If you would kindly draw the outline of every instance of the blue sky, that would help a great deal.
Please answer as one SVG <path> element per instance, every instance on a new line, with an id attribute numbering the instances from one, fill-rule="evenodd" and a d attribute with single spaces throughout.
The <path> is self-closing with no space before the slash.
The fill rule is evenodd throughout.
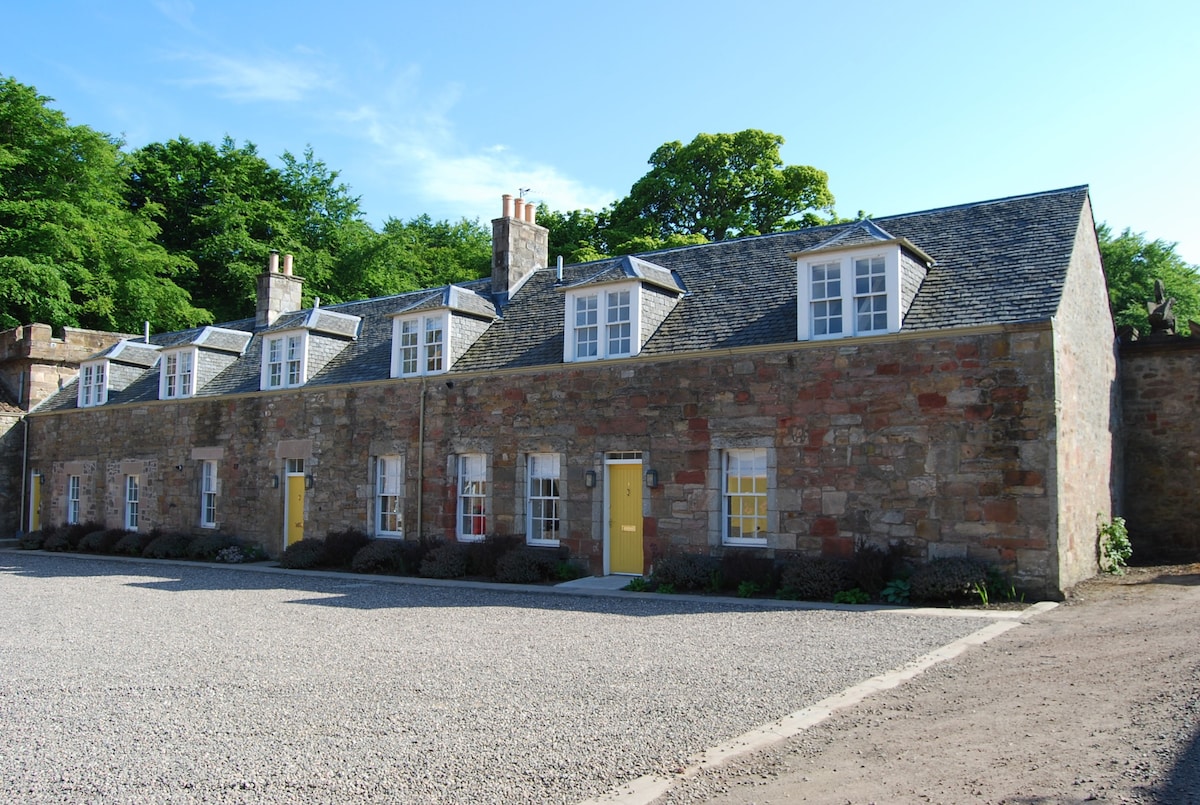
<path id="1" fill-rule="evenodd" d="M 500 194 L 530 187 L 527 197 L 560 210 L 602 206 L 627 193 L 657 146 L 703 133 L 759 128 L 784 136 L 784 161 L 827 170 L 839 213 L 885 215 L 1089 183 L 1097 221 L 1175 242 L 1186 260 L 1200 264 L 1196 209 L 1200 175 L 1200 2 L 857 2 L 555 2 L 528 0 L 447 3 L 182 0 L 9 0 L 0 32 L 0 73 L 34 86 L 72 120 L 123 138 L 130 148 L 174 138 L 251 141 L 275 165 L 285 149 L 299 155 L 308 145 L 353 189 L 372 224 L 419 215 L 487 220 L 500 214 Z"/>

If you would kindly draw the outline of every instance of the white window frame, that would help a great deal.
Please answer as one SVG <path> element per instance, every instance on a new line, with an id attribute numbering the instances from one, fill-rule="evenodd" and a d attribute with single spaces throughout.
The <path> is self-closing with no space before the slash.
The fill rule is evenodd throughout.
<path id="1" fill-rule="evenodd" d="M 165 351 L 160 361 L 160 399 L 181 399 L 191 397 L 195 389 L 195 373 L 198 351 L 194 348 Z"/>
<path id="2" fill-rule="evenodd" d="M 901 327 L 901 282 L 899 245 L 840 252 L 803 255 L 797 259 L 797 337 L 799 341 L 833 339 L 898 332 Z M 820 285 L 820 277 L 814 283 L 814 269 L 825 269 L 833 265 L 839 266 L 840 279 L 836 294 L 821 296 L 816 292 L 829 289 Z M 818 305 L 834 302 L 840 303 L 840 329 L 831 325 L 826 332 L 820 332 Z M 872 313 L 884 313 L 886 327 L 877 327 L 877 316 L 872 316 L 869 326 L 861 326 L 858 314 L 859 303 L 868 303 L 877 298 L 883 299 L 883 310 L 877 311 L 872 304 Z M 865 292 L 860 292 L 856 266 L 864 262 L 882 260 L 882 271 L 872 276 L 878 281 L 869 283 Z M 878 291 L 879 281 L 885 287 Z"/>
<path id="3" fill-rule="evenodd" d="M 562 531 L 562 489 L 561 456 L 556 453 L 532 453 L 527 456 L 526 466 L 526 540 L 529 545 L 558 546 Z"/>
<path id="4" fill-rule="evenodd" d="M 483 540 L 487 534 L 487 519 L 489 512 L 489 486 L 487 478 L 487 455 L 482 453 L 467 453 L 457 456 L 457 477 L 456 534 L 459 541 L 470 542 Z"/>
<path id="5" fill-rule="evenodd" d="M 124 528 L 129 531 L 138 531 L 140 516 L 140 477 L 133 474 L 125 476 L 124 511 Z"/>
<path id="6" fill-rule="evenodd" d="M 375 536 L 385 538 L 402 539 L 404 535 L 403 519 L 404 509 L 404 458 L 399 455 L 382 455 L 376 458 L 376 474 L 374 514 Z"/>
<path id="7" fill-rule="evenodd" d="M 391 377 L 411 377 L 441 374 L 448 371 L 450 361 L 449 346 L 451 342 L 451 318 L 446 310 L 431 313 L 393 317 Z"/>
<path id="8" fill-rule="evenodd" d="M 80 494 L 81 490 L 81 476 L 77 475 L 68 475 L 67 480 L 67 502 L 66 523 L 71 525 L 80 523 L 81 502 Z"/>
<path id="9" fill-rule="evenodd" d="M 200 508 L 200 528 L 218 528 L 217 515 L 217 506 L 220 489 L 217 461 L 210 459 L 201 461 Z"/>
<path id="10" fill-rule="evenodd" d="M 764 448 L 736 448 L 721 450 L 721 528 L 723 545 L 762 546 L 767 544 L 766 535 L 769 529 L 769 513 L 771 476 L 768 450 Z M 762 527 L 751 536 L 746 536 L 740 526 L 735 533 L 733 525 L 736 520 L 744 525 L 746 520 L 757 521 Z M 761 490 L 753 487 L 758 478 L 763 482 Z M 745 484 L 749 480 L 751 488 L 747 489 Z M 735 477 L 739 483 L 730 483 Z M 747 511 L 747 503 L 751 506 L 751 511 Z M 763 474 L 756 474 L 760 468 Z"/>
<path id="11" fill-rule="evenodd" d="M 272 333 L 263 337 L 260 383 L 260 390 L 273 390 L 299 387 L 305 384 L 307 375 L 308 334 L 306 330 Z"/>
<path id="12" fill-rule="evenodd" d="M 876 332 L 886 332 L 888 326 L 887 315 L 891 306 L 887 291 L 886 260 L 882 254 L 851 259 L 850 263 L 853 274 L 855 331 L 860 334 Z M 878 303 L 882 303 L 883 308 L 877 308 Z"/>
<path id="13" fill-rule="evenodd" d="M 102 360 L 82 364 L 80 370 L 78 396 L 78 406 L 82 408 L 103 405 L 107 402 L 108 384 L 108 360 Z"/>
<path id="14" fill-rule="evenodd" d="M 589 286 L 567 292 L 564 316 L 564 362 L 574 362 L 631 357 L 639 354 L 642 340 L 641 323 L 641 285 L 637 281 Z"/>

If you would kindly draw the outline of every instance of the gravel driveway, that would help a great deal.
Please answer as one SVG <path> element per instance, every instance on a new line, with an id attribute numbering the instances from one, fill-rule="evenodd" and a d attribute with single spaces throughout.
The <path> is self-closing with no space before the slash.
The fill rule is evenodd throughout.
<path id="1" fill-rule="evenodd" d="M 643 774 L 671 772 L 697 752 L 904 663 L 987 624 L 984 619 L 857 611 L 778 609 L 740 602 L 640 596 L 594 597 L 274 572 L 261 569 L 143 562 L 4 551 L 0 553 L 0 741 L 0 801 L 30 802 L 579 802 Z"/>

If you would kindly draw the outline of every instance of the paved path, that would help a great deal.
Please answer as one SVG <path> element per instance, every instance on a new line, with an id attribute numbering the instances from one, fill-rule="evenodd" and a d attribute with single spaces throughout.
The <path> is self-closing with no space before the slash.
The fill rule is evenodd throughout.
<path id="1" fill-rule="evenodd" d="M 587 595 L 275 571 L 2 551 L 0 557 L 0 735 L 0 802 L 575 802 L 598 797 L 644 775 L 670 775 L 706 749 L 907 663 L 989 624 L 985 618 L 845 609 L 627 594 Z"/>

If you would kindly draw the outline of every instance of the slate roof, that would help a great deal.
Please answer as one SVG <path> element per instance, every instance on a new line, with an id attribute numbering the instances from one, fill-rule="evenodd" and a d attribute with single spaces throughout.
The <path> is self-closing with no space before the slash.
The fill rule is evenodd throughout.
<path id="1" fill-rule="evenodd" d="M 883 235 L 910 243 L 934 261 L 902 324 L 902 332 L 932 331 L 963 326 L 1048 321 L 1057 311 L 1080 219 L 1087 208 L 1086 186 L 878 218 L 868 225 L 856 222 L 684 247 L 564 267 L 561 283 L 553 266 L 532 273 L 491 324 L 446 374 L 563 364 L 565 288 L 632 277 L 685 293 L 643 348 L 641 356 L 796 342 L 797 319 L 795 254 L 821 245 Z M 491 318 L 498 314 L 489 279 L 319 309 L 361 319 L 357 336 L 304 387 L 388 379 L 390 370 L 391 316 L 420 309 L 446 307 Z M 196 393 L 196 398 L 258 391 L 262 338 L 253 338 L 242 357 Z M 146 380 L 110 397 L 110 404 L 157 398 L 157 371 L 148 371 Z M 74 408 L 76 395 L 72 382 L 39 410 Z M 153 343 L 166 345 L 195 334 L 167 334 L 152 337 Z M 253 319 L 221 325 L 227 330 L 253 331 Z"/>

